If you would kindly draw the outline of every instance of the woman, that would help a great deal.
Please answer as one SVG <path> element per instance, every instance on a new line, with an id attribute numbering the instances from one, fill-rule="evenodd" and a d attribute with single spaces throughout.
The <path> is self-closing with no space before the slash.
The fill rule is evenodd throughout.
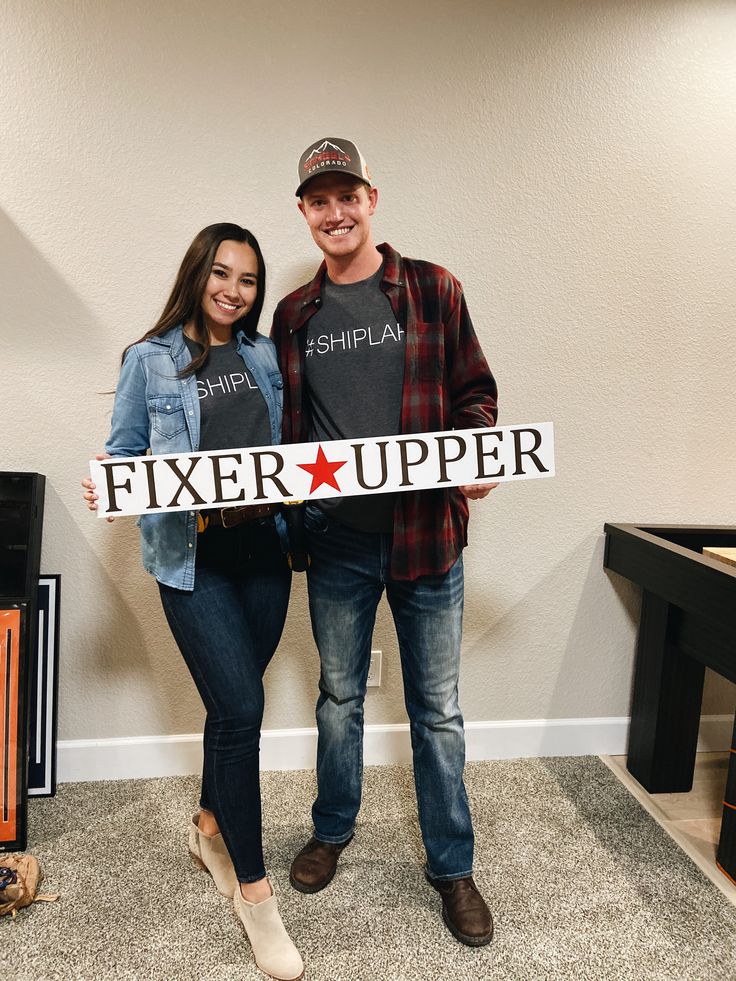
<path id="1" fill-rule="evenodd" d="M 204 762 L 200 808 L 190 826 L 190 851 L 196 863 L 211 874 L 219 891 L 232 898 L 250 940 L 258 967 L 273 978 L 291 981 L 303 975 L 303 962 L 282 924 L 263 862 L 259 778 L 259 741 L 264 702 L 262 676 L 275 651 L 283 629 L 290 588 L 290 571 L 284 554 L 285 526 L 275 504 L 206 512 L 189 511 L 141 516 L 140 523 L 143 565 L 156 577 L 167 621 L 205 705 Z M 272 343 L 256 331 L 265 293 L 265 268 L 258 242 L 248 230 L 223 222 L 203 229 L 189 247 L 162 315 L 154 327 L 124 352 L 106 452 L 113 456 L 139 456 L 147 453 L 178 453 L 272 444 L 281 440 L 282 381 Z M 95 486 L 88 477 L 84 482 L 89 509 L 96 509 Z"/>

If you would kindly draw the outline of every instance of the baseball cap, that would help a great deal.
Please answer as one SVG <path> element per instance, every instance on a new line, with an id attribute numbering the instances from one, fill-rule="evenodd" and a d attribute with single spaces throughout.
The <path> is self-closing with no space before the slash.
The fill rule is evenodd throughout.
<path id="1" fill-rule="evenodd" d="M 363 156 L 355 144 L 350 141 L 337 138 L 324 138 L 310 145 L 302 154 L 299 161 L 299 185 L 296 191 L 296 196 L 300 196 L 309 180 L 325 172 L 337 172 L 353 176 L 365 182 L 368 186 L 372 187 L 371 177 Z"/>

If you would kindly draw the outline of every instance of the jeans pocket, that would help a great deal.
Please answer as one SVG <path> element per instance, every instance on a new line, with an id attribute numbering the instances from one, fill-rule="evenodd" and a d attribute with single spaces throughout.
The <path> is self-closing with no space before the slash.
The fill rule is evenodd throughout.
<path id="1" fill-rule="evenodd" d="M 321 534 L 327 531 L 329 520 L 326 514 L 317 506 L 308 501 L 305 506 L 304 517 L 304 526 L 307 531 L 311 533 Z"/>

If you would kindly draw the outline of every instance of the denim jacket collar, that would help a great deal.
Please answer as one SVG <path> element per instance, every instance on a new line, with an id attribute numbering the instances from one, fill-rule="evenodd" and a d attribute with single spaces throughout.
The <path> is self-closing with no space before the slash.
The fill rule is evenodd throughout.
<path id="1" fill-rule="evenodd" d="M 171 349 L 171 356 L 176 361 L 187 350 L 185 339 L 183 324 L 178 324 L 161 335 L 154 336 L 149 339 L 151 343 L 158 344 Z M 237 349 L 239 353 L 242 346 L 245 345 L 253 347 L 255 343 L 253 339 L 248 337 L 242 329 L 236 331 Z"/>

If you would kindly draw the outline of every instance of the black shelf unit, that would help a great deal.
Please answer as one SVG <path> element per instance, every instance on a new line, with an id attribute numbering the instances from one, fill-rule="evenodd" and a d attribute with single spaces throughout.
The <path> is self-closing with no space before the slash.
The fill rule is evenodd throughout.
<path id="1" fill-rule="evenodd" d="M 45 482 L 43 474 L 29 472 L 0 471 L 0 853 L 25 850 L 27 843 L 28 737 L 30 670 L 30 656 L 35 647 L 36 604 L 41 552 Z"/>
<path id="2" fill-rule="evenodd" d="M 604 567 L 623 576 L 643 589 L 632 697 L 627 769 L 650 794 L 688 792 L 692 786 L 706 666 L 736 683 L 736 568 L 703 553 L 703 548 L 736 548 L 736 527 L 606 523 Z M 716 865 L 732 882 L 736 882 L 736 726 L 735 722 Z"/>

